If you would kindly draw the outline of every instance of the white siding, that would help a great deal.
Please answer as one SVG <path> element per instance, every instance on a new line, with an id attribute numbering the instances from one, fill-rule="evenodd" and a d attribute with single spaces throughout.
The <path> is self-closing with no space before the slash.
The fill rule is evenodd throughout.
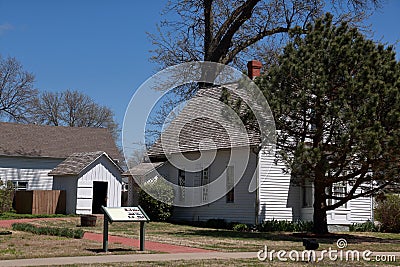
<path id="1" fill-rule="evenodd" d="M 274 155 L 264 153 L 261 151 L 259 157 L 259 194 L 260 212 L 259 221 L 276 219 L 277 220 L 299 220 L 308 221 L 312 220 L 313 214 L 313 207 L 302 207 L 302 191 L 301 187 L 290 184 L 290 174 L 283 173 L 284 164 L 278 161 L 276 165 Z M 328 224 L 333 224 L 344 225 L 357 222 L 363 222 L 373 219 L 372 202 L 372 197 L 364 197 L 348 201 L 347 208 L 341 207 L 327 213 L 327 218 Z M 358 189 L 356 193 L 361 192 Z"/>
<path id="2" fill-rule="evenodd" d="M 372 205 L 373 198 L 371 197 L 359 197 L 361 198 L 354 199 L 350 201 L 351 213 L 350 219 L 351 223 L 360 223 L 370 220 L 368 221 L 373 221 L 373 203 Z M 357 189 L 355 194 L 362 193 L 361 189 Z"/>
<path id="3" fill-rule="evenodd" d="M 284 166 L 282 162 L 278 162 L 275 165 L 275 155 L 269 154 L 263 150 L 259 152 L 259 221 L 261 222 L 265 220 L 286 220 L 291 221 L 300 218 L 300 188 L 291 184 L 290 179 L 291 179 L 290 174 L 286 174 L 283 172 Z"/>
<path id="4" fill-rule="evenodd" d="M 258 215 L 258 221 L 269 220 L 312 220 L 313 212 L 313 207 L 303 207 L 302 194 L 302 187 L 292 184 L 290 174 L 283 171 L 285 168 L 284 163 L 279 161 L 275 164 L 275 156 L 261 151 L 258 160 L 258 179 L 259 185 L 258 196 L 259 200 Z M 250 173 L 257 169 L 257 159 L 255 154 L 253 154 L 247 171 L 239 183 L 235 186 L 235 203 L 226 203 L 225 196 L 212 203 L 203 206 L 187 208 L 175 206 L 172 219 L 178 220 L 197 221 L 204 221 L 210 219 L 224 219 L 228 221 L 235 221 L 249 223 L 255 223 L 256 209 L 256 192 L 249 193 L 248 188 L 251 177 Z M 332 211 L 327 212 L 328 224 L 347 224 L 355 222 L 364 222 L 368 220 L 372 220 L 372 198 L 359 198 L 349 202 L 346 209 L 342 207 Z M 220 173 L 221 169 L 226 168 L 229 160 L 229 153 L 226 151 L 218 150 L 216 158 L 210 167 L 210 180 L 216 179 L 216 173 Z M 168 175 L 165 176 L 174 184 L 178 184 L 178 169 L 166 163 L 162 168 L 164 170 L 168 169 Z M 186 172 L 186 186 L 199 186 L 201 181 L 201 174 Z M 185 201 L 189 202 L 194 199 L 201 199 L 201 195 L 185 195 Z M 197 158 L 196 153 L 186 153 L 185 156 L 189 158 Z M 209 194 L 212 194 L 212 187 L 209 187 Z M 243 163 L 239 161 L 234 164 L 239 164 Z M 178 192 L 174 192 L 177 198 Z"/>
<path id="5" fill-rule="evenodd" d="M 372 197 L 363 197 L 356 199 L 350 200 L 347 204 L 349 208 L 338 208 L 332 211 L 327 211 L 327 220 L 328 224 L 337 225 L 347 225 L 353 223 L 362 223 L 368 221 L 373 221 L 372 201 Z M 302 215 L 301 219 L 304 221 L 312 221 L 313 217 L 313 208 L 302 208 Z"/>
<path id="6" fill-rule="evenodd" d="M 104 156 L 103 156 L 88 166 L 84 172 L 79 177 L 71 176 L 58 176 L 54 177 L 54 185 L 53 189 L 58 190 L 66 190 L 66 212 L 69 214 L 92 214 L 93 183 L 93 181 L 102 181 L 108 183 L 107 202 L 107 207 L 117 207 L 121 206 L 121 200 L 122 180 L 120 172 L 117 167 Z"/>
<path id="7" fill-rule="evenodd" d="M 86 168 L 87 171 L 82 174 L 79 178 L 78 176 L 77 187 L 76 214 L 88 214 L 92 213 L 93 184 L 93 181 L 100 181 L 108 183 L 107 202 L 107 207 L 117 207 L 121 206 L 121 200 L 122 180 L 121 175 L 119 171 L 114 164 L 112 164 L 104 155 Z"/>
<path id="8" fill-rule="evenodd" d="M 52 177 L 47 174 L 60 163 L 62 162 L 62 159 L 38 158 L 16 157 L 6 157 L 0 156 L 0 177 L 4 182 L 9 181 L 28 181 L 28 190 L 52 190 L 53 181 Z"/>
<path id="9" fill-rule="evenodd" d="M 248 189 L 250 181 L 253 177 L 254 170 L 256 170 L 257 162 L 257 156 L 253 153 L 251 153 L 248 167 L 239 181 L 234 190 L 234 203 L 226 203 L 226 195 L 212 203 L 196 207 L 174 207 L 172 219 L 175 220 L 200 221 L 205 221 L 211 219 L 224 219 L 229 222 L 230 221 L 248 223 L 254 224 L 256 217 L 256 192 L 250 193 Z M 209 176 L 210 182 L 215 180 L 225 169 L 228 165 L 230 156 L 229 151 L 219 150 L 214 161 L 209 167 Z M 201 182 L 201 174 L 198 172 L 192 173 L 186 171 L 186 186 L 199 186 Z M 178 170 L 170 165 L 164 165 L 169 167 L 169 172 L 168 179 L 177 185 Z M 245 164 L 243 157 L 242 160 L 238 160 L 231 163 L 235 170 L 235 175 L 237 175 L 237 171 L 240 170 L 242 165 Z M 185 200 L 189 202 L 192 200 L 202 200 L 202 195 L 191 195 L 185 194 Z M 208 191 L 209 198 L 219 193 L 214 187 L 209 186 Z M 193 153 L 188 153 L 184 156 L 197 158 L 197 156 Z M 239 154 L 244 152 L 237 148 Z M 179 195 L 175 192 L 176 197 Z"/>

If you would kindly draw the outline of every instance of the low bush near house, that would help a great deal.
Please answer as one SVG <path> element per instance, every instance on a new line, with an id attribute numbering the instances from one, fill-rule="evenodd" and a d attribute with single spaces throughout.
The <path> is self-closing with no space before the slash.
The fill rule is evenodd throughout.
<path id="1" fill-rule="evenodd" d="M 249 229 L 248 225 L 241 223 L 237 223 L 239 224 L 235 224 L 232 229 L 232 230 L 240 232 L 245 232 L 249 231 Z"/>
<path id="2" fill-rule="evenodd" d="M 14 189 L 12 183 L 13 182 L 8 181 L 8 182 L 4 184 L 2 180 L 0 178 L 0 215 L 4 212 L 8 212 L 12 210 L 13 197 L 14 193 Z"/>
<path id="3" fill-rule="evenodd" d="M 15 223 L 12 225 L 12 229 L 17 231 L 21 231 L 30 232 L 34 234 L 43 235 L 49 235 L 65 237 L 72 238 L 80 239 L 84 236 L 84 231 L 80 229 L 75 230 L 73 229 L 66 228 L 48 227 L 39 227 L 32 224 L 26 223 Z"/>
<path id="4" fill-rule="evenodd" d="M 313 223 L 305 221 L 284 221 L 272 220 L 264 221 L 257 225 L 252 225 L 236 222 L 227 222 L 223 219 L 210 219 L 206 221 L 185 221 L 173 222 L 187 225 L 189 225 L 197 227 L 201 227 L 219 229 L 225 229 L 243 232 L 251 231 L 264 232 L 276 232 L 280 231 L 285 232 L 310 232 L 313 227 Z"/>
<path id="5" fill-rule="evenodd" d="M 381 223 L 380 230 L 384 232 L 400 233 L 400 196 L 392 194 L 391 195 L 387 195 L 382 199 L 377 202 L 377 206 L 375 209 L 375 219 Z"/>
<path id="6" fill-rule="evenodd" d="M 143 185 L 139 193 L 139 204 L 150 218 L 153 221 L 165 221 L 169 219 L 172 214 L 174 194 L 173 188 L 169 185 L 162 179 L 158 179 Z"/>
<path id="7" fill-rule="evenodd" d="M 298 221 L 293 222 L 291 221 L 268 220 L 261 223 L 261 224 L 257 225 L 257 230 L 260 232 L 272 232 L 276 231 L 289 232 L 307 232 L 312 230 L 313 224 L 312 222 Z"/>
<path id="8" fill-rule="evenodd" d="M 294 222 L 294 227 L 293 231 L 296 232 L 310 232 L 312 230 L 313 226 L 313 222 L 309 221 L 299 221 L 301 220 Z"/>
<path id="9" fill-rule="evenodd" d="M 370 221 L 366 221 L 368 222 L 360 223 L 355 223 L 351 225 L 350 224 L 349 231 L 360 232 L 376 232 L 379 230 L 377 226 L 372 222 Z"/>

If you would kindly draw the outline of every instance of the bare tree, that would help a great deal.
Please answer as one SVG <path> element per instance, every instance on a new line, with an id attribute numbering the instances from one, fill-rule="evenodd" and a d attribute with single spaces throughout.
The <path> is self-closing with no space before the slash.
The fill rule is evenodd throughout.
<path id="1" fill-rule="evenodd" d="M 68 90 L 62 93 L 48 92 L 39 93 L 34 87 L 34 82 L 35 78 L 33 74 L 23 70 L 22 65 L 14 58 L 9 57 L 5 59 L 0 56 L 0 120 L 16 121 L 17 122 L 42 124 L 58 126 L 83 127 L 99 127 L 108 128 L 111 132 L 116 140 L 118 139 L 118 125 L 114 120 L 114 114 L 108 107 L 97 104 L 88 96 L 80 92 Z"/>
<path id="2" fill-rule="evenodd" d="M 287 33 L 297 27 L 304 29 L 308 22 L 313 21 L 327 11 L 331 12 L 335 17 L 337 21 L 344 21 L 359 25 L 375 9 L 379 7 L 381 0 L 243 0 L 231 1 L 227 0 L 170 0 L 165 9 L 164 14 L 168 14 L 172 19 L 162 21 L 158 26 L 158 31 L 154 34 L 148 34 L 154 46 L 152 60 L 162 68 L 185 62 L 198 61 L 208 61 L 231 65 L 243 70 L 247 61 L 255 58 L 263 61 L 263 65 L 266 69 L 275 64 L 283 46 L 287 43 L 289 37 Z M 159 110 L 157 115 L 151 118 L 149 123 L 159 129 L 168 115 L 181 101 L 189 99 L 197 91 L 198 86 L 192 84 L 175 88 L 171 96 L 166 99 L 163 108 Z"/>
<path id="3" fill-rule="evenodd" d="M 149 158 L 147 157 L 146 150 L 146 146 L 143 144 L 139 142 L 140 143 L 133 143 L 132 146 L 130 155 L 126 162 L 129 169 L 144 162 L 149 162 Z"/>
<path id="4" fill-rule="evenodd" d="M 170 0 L 166 6 L 165 13 L 170 13 L 174 20 L 162 21 L 158 28 L 158 34 L 148 34 L 155 47 L 152 60 L 159 64 L 161 68 L 184 62 L 197 61 L 210 61 L 225 64 L 233 64 L 240 67 L 254 54 L 265 55 L 265 51 L 275 51 L 280 48 L 279 41 L 291 29 L 299 26 L 304 28 L 307 23 L 312 21 L 327 11 L 335 15 L 337 20 L 358 23 L 370 14 L 380 4 L 380 0 L 305 0 L 301 1 L 295 0 L 240 0 L 236 1 L 220 0 L 196 0 L 174 1 Z"/>
<path id="5" fill-rule="evenodd" d="M 42 124 L 59 126 L 82 127 L 97 127 L 108 128 L 113 134 L 115 138 L 117 138 L 118 132 L 118 126 L 114 119 L 114 114 L 108 107 L 97 104 L 88 96 L 78 91 L 68 90 L 64 92 L 44 92 L 34 99 L 31 111 L 31 121 L 35 123 Z"/>
<path id="6" fill-rule="evenodd" d="M 22 65 L 14 58 L 9 57 L 5 59 L 0 56 L 0 119 L 5 120 L 21 122 L 25 122 L 27 119 L 27 112 L 32 100 L 37 95 L 37 90 L 35 90 L 33 85 L 34 81 L 34 76 L 33 74 L 23 70 Z"/>

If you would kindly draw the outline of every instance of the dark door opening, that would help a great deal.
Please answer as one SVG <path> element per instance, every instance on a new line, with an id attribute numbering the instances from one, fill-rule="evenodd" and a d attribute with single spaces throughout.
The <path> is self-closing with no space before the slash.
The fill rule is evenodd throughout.
<path id="1" fill-rule="evenodd" d="M 102 213 L 101 206 L 107 206 L 107 199 L 108 183 L 106 182 L 93 182 L 93 190 L 92 209 L 92 214 L 100 214 Z"/>

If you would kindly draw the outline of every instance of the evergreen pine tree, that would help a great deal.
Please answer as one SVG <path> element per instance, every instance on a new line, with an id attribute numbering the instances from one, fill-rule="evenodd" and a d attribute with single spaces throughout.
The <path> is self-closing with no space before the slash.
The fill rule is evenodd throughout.
<path id="1" fill-rule="evenodd" d="M 307 27 L 307 33 L 295 33 L 294 41 L 286 46 L 278 64 L 270 69 L 258 82 L 266 97 L 274 114 L 278 136 L 278 157 L 284 161 L 291 172 L 294 183 L 302 185 L 307 180 L 314 184 L 314 233 L 327 233 L 327 211 L 340 207 L 352 199 L 373 194 L 387 185 L 399 180 L 400 130 L 400 64 L 396 61 L 393 49 L 366 39 L 356 28 L 352 28 L 345 23 L 335 26 L 332 22 L 332 15 L 328 14 Z M 332 187 L 338 184 L 347 185 L 347 192 L 339 195 L 332 193 Z"/>

